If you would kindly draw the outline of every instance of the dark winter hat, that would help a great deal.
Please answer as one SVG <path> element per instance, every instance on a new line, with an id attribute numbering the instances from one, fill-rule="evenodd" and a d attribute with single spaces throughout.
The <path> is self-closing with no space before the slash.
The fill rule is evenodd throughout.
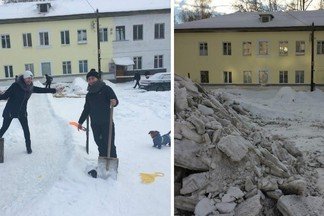
<path id="1" fill-rule="evenodd" d="M 94 70 L 96 69 L 92 69 L 87 73 L 86 78 L 87 79 L 91 76 L 93 76 L 97 78 L 98 80 L 99 78 L 99 73 Z"/>

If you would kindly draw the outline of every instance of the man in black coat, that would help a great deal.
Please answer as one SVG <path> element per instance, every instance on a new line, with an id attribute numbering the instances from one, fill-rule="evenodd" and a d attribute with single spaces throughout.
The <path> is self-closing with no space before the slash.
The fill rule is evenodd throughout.
<path id="1" fill-rule="evenodd" d="M 17 82 L 13 83 L 5 92 L 4 94 L 0 95 L 0 100 L 4 100 L 8 99 L 7 103 L 3 112 L 3 124 L 0 130 L 0 138 L 2 137 L 9 127 L 13 118 L 18 118 L 22 126 L 24 133 L 25 140 L 27 152 L 28 154 L 32 154 L 30 135 L 27 117 L 27 104 L 30 97 L 32 93 L 56 93 L 56 89 L 49 89 L 37 87 L 33 86 L 32 80 L 33 76 L 32 72 L 26 70 L 23 75 L 18 78 Z"/>
<path id="2" fill-rule="evenodd" d="M 107 157 L 108 131 L 109 131 L 110 111 L 110 105 L 114 106 L 114 107 L 118 105 L 118 100 L 114 92 L 111 87 L 107 86 L 104 82 L 99 79 L 99 73 L 92 68 L 86 77 L 88 84 L 88 91 L 83 111 L 78 122 L 79 124 L 78 128 L 82 130 L 82 125 L 86 119 L 89 114 L 91 121 L 91 126 L 96 144 L 97 144 L 99 153 L 99 157 Z M 117 158 L 116 147 L 114 142 L 115 134 L 115 130 L 114 123 L 112 123 L 111 151 L 111 155 L 108 157 Z"/>
<path id="3" fill-rule="evenodd" d="M 136 88 L 137 84 L 139 88 L 140 86 L 139 82 L 141 78 L 139 72 L 135 72 L 134 79 L 135 81 L 136 79 L 136 83 L 134 87 L 135 88 Z"/>
<path id="4" fill-rule="evenodd" d="M 45 88 L 50 88 L 50 86 L 53 80 L 53 78 L 47 74 L 45 74 L 46 80 L 46 84 Z"/>

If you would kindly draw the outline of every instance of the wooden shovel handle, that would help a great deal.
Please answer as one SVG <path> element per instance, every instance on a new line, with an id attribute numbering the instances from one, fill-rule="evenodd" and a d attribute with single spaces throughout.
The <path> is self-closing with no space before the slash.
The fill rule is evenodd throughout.
<path id="1" fill-rule="evenodd" d="M 110 158 L 111 149 L 112 135 L 113 115 L 113 105 L 110 104 L 110 109 L 109 124 L 108 139 L 107 157 L 108 158 Z"/>

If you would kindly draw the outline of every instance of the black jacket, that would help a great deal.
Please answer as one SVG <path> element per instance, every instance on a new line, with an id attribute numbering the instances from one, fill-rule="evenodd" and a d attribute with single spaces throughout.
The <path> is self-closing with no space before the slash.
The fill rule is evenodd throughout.
<path id="1" fill-rule="evenodd" d="M 78 122 L 79 124 L 83 124 L 89 114 L 91 119 L 91 124 L 104 124 L 109 122 L 110 112 L 110 100 L 112 99 L 116 99 L 117 101 L 116 107 L 119 104 L 118 100 L 112 88 L 106 85 L 103 85 L 99 91 L 94 93 L 88 92 L 86 96 L 86 100 L 83 111 Z"/>
<path id="2" fill-rule="evenodd" d="M 49 84 L 53 81 L 53 78 L 51 76 L 47 75 L 46 78 L 46 83 Z"/>
<path id="3" fill-rule="evenodd" d="M 27 90 L 23 88 L 24 82 L 22 77 L 19 77 L 18 81 L 14 83 L 8 88 L 4 94 L 0 95 L 0 100 L 4 100 L 8 99 L 8 101 L 3 112 L 3 117 L 6 118 L 18 118 L 23 116 L 27 116 L 27 103 L 32 93 L 55 93 L 56 89 L 41 88 L 33 86 L 30 89 L 30 91 L 25 91 Z"/>
<path id="4" fill-rule="evenodd" d="M 141 78 L 139 73 L 137 71 L 134 76 L 134 80 L 139 81 Z"/>

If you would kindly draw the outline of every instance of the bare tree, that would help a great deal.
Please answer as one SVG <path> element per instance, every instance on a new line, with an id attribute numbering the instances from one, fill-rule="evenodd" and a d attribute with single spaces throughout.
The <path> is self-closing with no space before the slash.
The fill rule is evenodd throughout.
<path id="1" fill-rule="evenodd" d="M 188 5 L 190 9 L 182 9 L 178 16 L 180 21 L 183 22 L 188 22 L 196 20 L 204 19 L 209 18 L 214 15 L 212 7 L 210 5 L 212 1 L 213 0 L 195 0 L 194 4 L 190 5 Z"/>
<path id="2" fill-rule="evenodd" d="M 233 7 L 239 11 L 244 12 L 262 11 L 264 11 L 265 10 L 262 2 L 260 1 L 262 0 L 237 0 L 233 5 Z"/>
<path id="3" fill-rule="evenodd" d="M 288 10 L 299 10 L 304 11 L 308 9 L 311 4 L 312 4 L 313 0 L 292 0 L 291 2 L 286 5 Z"/>

